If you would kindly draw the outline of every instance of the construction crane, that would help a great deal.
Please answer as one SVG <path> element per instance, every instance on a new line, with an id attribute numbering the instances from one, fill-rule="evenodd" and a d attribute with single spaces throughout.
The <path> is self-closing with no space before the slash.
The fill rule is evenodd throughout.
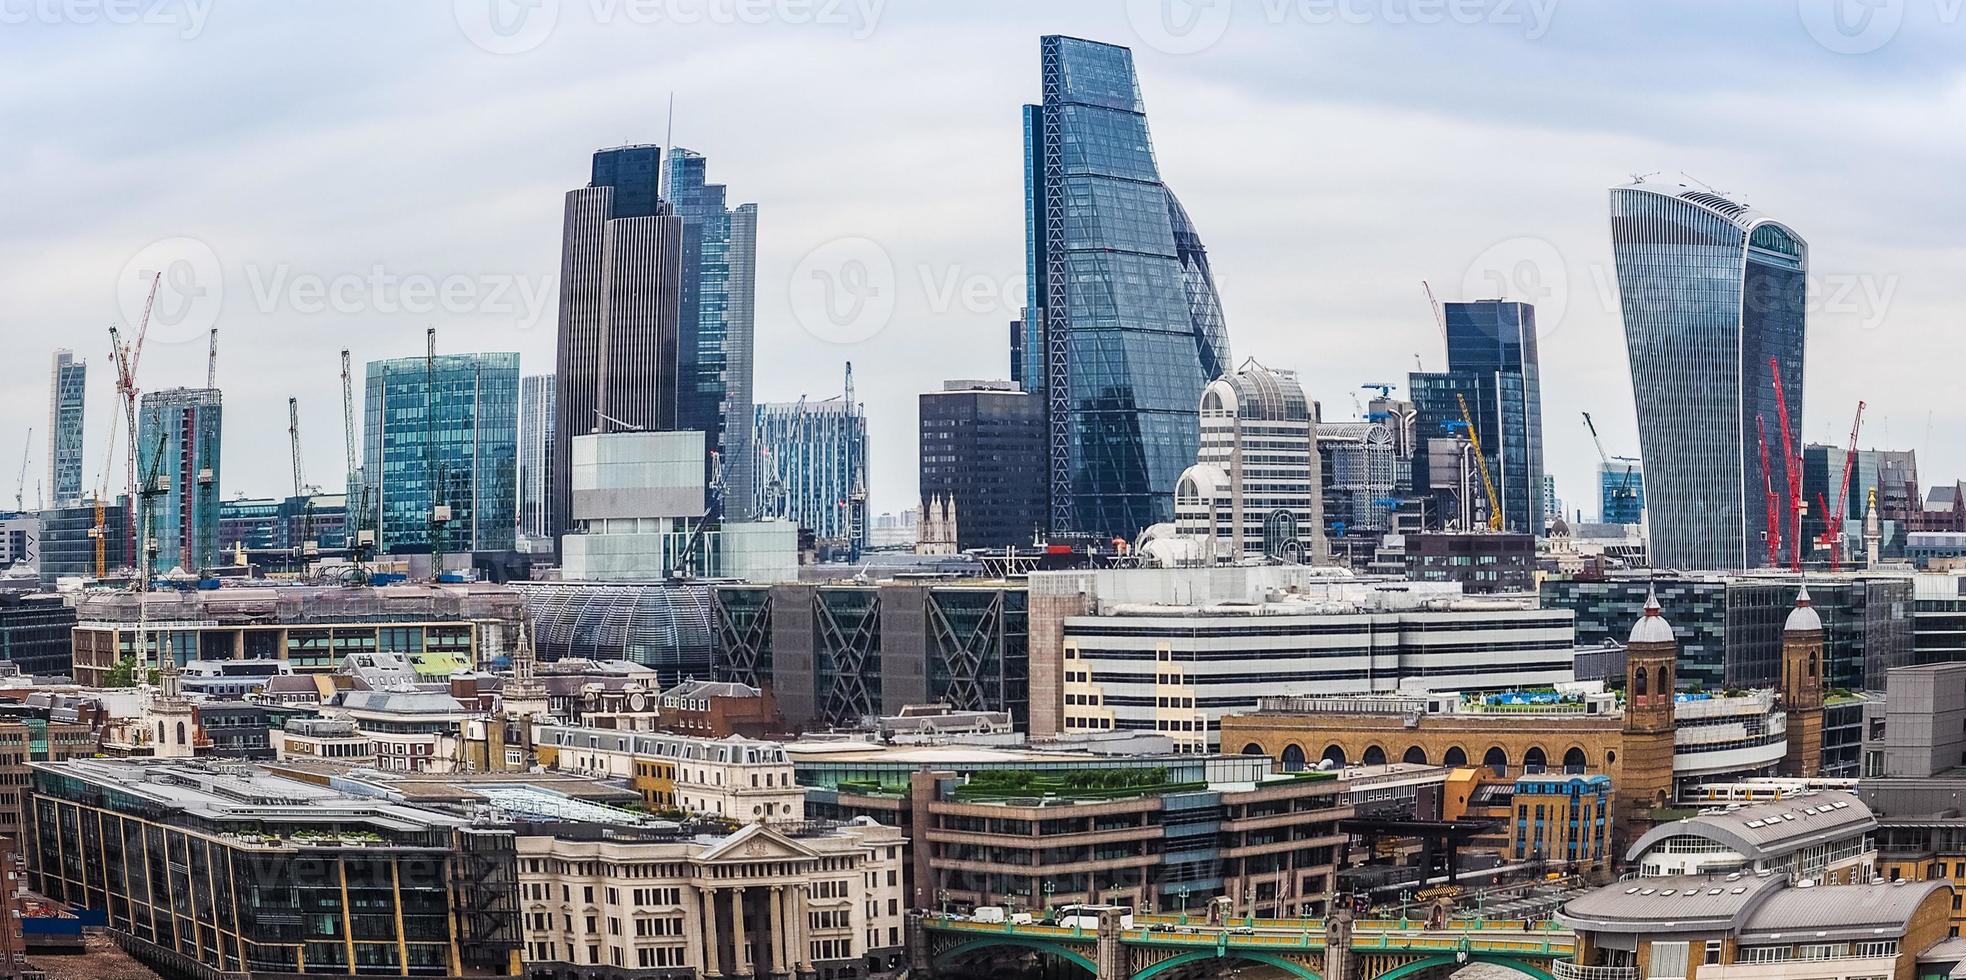
<path id="1" fill-rule="evenodd" d="M 1829 548 L 1831 571 L 1840 571 L 1843 551 L 1843 528 L 1847 515 L 1849 490 L 1858 454 L 1858 444 L 1866 403 L 1860 400 L 1857 407 L 1841 478 L 1840 488 L 1835 507 L 1831 507 L 1827 501 L 1822 501 L 1821 505 L 1826 524 L 1823 537 Z"/>
<path id="2" fill-rule="evenodd" d="M 1763 473 L 1766 505 L 1766 527 L 1765 536 L 1768 567 L 1778 567 L 1780 563 L 1781 537 L 1779 509 L 1773 484 L 1767 444 L 1765 417 L 1758 413 L 1756 417 L 1760 465 Z"/>
<path id="3" fill-rule="evenodd" d="M 1447 332 L 1443 312 L 1441 306 L 1432 290 L 1429 281 L 1422 279 L 1422 284 L 1436 325 L 1444 338 Z M 1416 368 L 1419 357 L 1416 353 Z"/>
<path id="4" fill-rule="evenodd" d="M 1620 501 L 1635 498 L 1637 491 L 1631 485 L 1631 478 L 1636 469 L 1631 464 L 1631 457 L 1615 457 L 1616 460 L 1627 462 L 1626 467 L 1617 484 L 1611 491 L 1612 499 Z M 1609 455 L 1602 444 L 1600 436 L 1590 412 L 1582 412 L 1583 419 L 1592 437 L 1594 445 L 1606 472 L 1610 472 L 1613 468 L 1614 457 Z"/>
<path id="5" fill-rule="evenodd" d="M 147 330 L 161 283 L 162 272 L 154 273 L 133 343 L 124 344 L 116 327 L 111 326 L 112 358 L 116 373 L 117 391 L 122 404 L 124 424 L 127 430 L 126 475 L 128 511 L 127 520 L 133 563 L 140 560 L 134 552 L 138 538 L 137 502 L 139 489 L 137 475 L 138 440 L 137 433 L 137 406 L 139 391 L 136 378 Z M 132 590 L 142 591 L 146 586 L 142 575 L 132 577 Z M 97 529 L 99 538 L 107 531 L 101 526 L 100 509 Z M 107 481 L 107 466 L 105 472 L 105 494 Z"/>
<path id="6" fill-rule="evenodd" d="M 445 541 L 452 516 L 450 507 L 444 501 L 444 482 L 447 478 L 447 467 L 439 464 L 435 446 L 435 383 L 436 329 L 432 327 L 426 330 L 424 410 L 424 452 L 425 472 L 431 495 L 428 528 L 432 581 L 442 579 L 445 554 Z"/>
<path id="7" fill-rule="evenodd" d="M 1456 396 L 1469 439 L 1474 452 L 1489 508 L 1487 524 L 1490 532 L 1500 532 L 1503 527 L 1503 520 L 1499 501 L 1474 422 L 1464 395 L 1457 392 Z"/>
<path id="8" fill-rule="evenodd" d="M 1777 403 L 1787 484 L 1790 525 L 1789 530 L 1791 569 L 1797 572 L 1801 571 L 1803 554 L 1803 537 L 1801 525 L 1804 508 L 1801 486 L 1800 460 L 1795 451 L 1790 416 L 1781 379 L 1779 359 L 1771 357 L 1770 362 L 1773 392 Z"/>
<path id="9" fill-rule="evenodd" d="M 211 389 L 216 388 L 216 369 L 218 352 L 217 343 L 217 335 L 218 331 L 215 326 L 209 329 L 208 342 L 207 377 L 206 388 Z"/>
<path id="10" fill-rule="evenodd" d="M 24 490 L 30 451 L 32 443 L 33 430 L 31 426 L 27 432 L 27 438 L 23 448 L 23 451 L 17 484 L 16 501 L 16 511 L 24 510 Z"/>
<path id="11" fill-rule="evenodd" d="M 290 396 L 288 400 L 291 467 L 292 471 L 293 491 L 295 497 L 304 496 L 304 476 L 301 449 L 298 431 L 297 397 Z"/>

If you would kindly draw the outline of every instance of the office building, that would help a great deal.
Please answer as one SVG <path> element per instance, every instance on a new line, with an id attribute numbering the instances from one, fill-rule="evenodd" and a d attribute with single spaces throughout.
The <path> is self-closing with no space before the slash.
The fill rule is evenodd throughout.
<path id="1" fill-rule="evenodd" d="M 998 583 L 929 585 L 895 582 L 716 587 L 715 592 L 716 679 L 771 689 L 788 727 L 859 728 L 875 717 L 898 715 L 907 706 L 940 703 L 957 710 L 1008 711 L 1020 724 L 1027 717 L 1029 654 L 1026 590 Z"/>
<path id="2" fill-rule="evenodd" d="M 722 738 L 544 725 L 538 729 L 536 750 L 542 767 L 613 780 L 629 785 L 650 809 L 727 818 L 744 823 L 798 824 L 805 820 L 804 793 L 795 781 L 791 760 L 781 744 L 732 736 Z"/>
<path id="3" fill-rule="evenodd" d="M 39 512 L 38 566 L 42 588 L 54 588 L 62 578 L 82 579 L 96 577 L 99 546 L 104 575 L 134 566 L 128 533 L 130 519 L 125 497 L 118 497 L 115 502 L 105 502 L 99 515 L 95 503 L 55 508 Z"/>
<path id="4" fill-rule="evenodd" d="M 86 362 L 75 357 L 72 351 L 62 349 L 54 352 L 50 386 L 50 408 L 48 430 L 48 467 L 47 488 L 55 508 L 75 506 L 82 501 L 82 485 L 86 382 Z"/>
<path id="5" fill-rule="evenodd" d="M 1782 632 L 1802 579 L 1784 575 L 1729 576 L 1708 574 L 1617 572 L 1598 578 L 1548 578 L 1539 586 L 1543 606 L 1574 611 L 1579 647 L 1600 647 L 1622 635 L 1621 626 L 1639 615 L 1651 591 L 1673 612 L 1672 620 L 1681 642 L 1679 681 L 1685 689 L 1714 691 L 1730 688 L 1774 686 L 1781 672 Z M 1900 577 L 1810 575 L 1806 585 L 1826 629 L 1824 687 L 1835 696 L 1841 693 L 1882 690 L 1886 670 L 1915 662 L 1912 580 Z"/>
<path id="6" fill-rule="evenodd" d="M 556 377 L 551 374 L 522 376 L 520 394 L 517 481 L 518 534 L 522 540 L 543 541 L 557 533 L 551 522 L 551 491 L 553 484 L 554 441 L 556 434 Z"/>
<path id="7" fill-rule="evenodd" d="M 1776 874 L 1821 885 L 1859 883 L 1876 878 L 1877 849 L 1874 835 L 1880 825 L 1872 810 L 1852 793 L 1805 791 L 1791 797 L 1702 813 L 1659 825 L 1628 845 L 1624 860 L 1646 878 L 1705 875 L 1720 876 L 1733 873 Z"/>
<path id="8" fill-rule="evenodd" d="M 1397 437 L 1399 428 L 1389 422 L 1361 421 L 1318 422 L 1316 426 L 1316 446 L 1320 459 L 1325 524 L 1331 539 L 1354 537 L 1372 540 L 1393 529 L 1392 514 L 1398 503 L 1399 486 L 1411 477 L 1401 475 L 1402 460 Z"/>
<path id="9" fill-rule="evenodd" d="M 1456 583 L 1468 594 L 1531 592 L 1536 588 L 1536 543 L 1533 535 L 1526 533 L 1489 533 L 1440 531 L 1403 535 L 1403 555 L 1408 577 L 1417 582 Z"/>
<path id="10" fill-rule="evenodd" d="M 950 381 L 939 391 L 919 395 L 919 499 L 926 513 L 948 508 L 954 533 L 948 543 L 951 550 L 1029 548 L 1048 526 L 1045 508 L 1047 475 L 1044 406 L 1041 396 L 1017 389 L 1014 382 Z"/>
<path id="11" fill-rule="evenodd" d="M 1509 829 L 1506 859 L 1517 862 L 1545 862 L 1581 873 L 1611 869 L 1616 856 L 1612 848 L 1612 780 L 1604 774 L 1567 773 L 1526 775 L 1516 778 L 1509 792 L 1510 808 L 1505 816 Z"/>
<path id="12" fill-rule="evenodd" d="M 77 611 L 60 596 L 45 593 L 33 594 L 15 591 L 0 591 L 0 661 L 12 664 L 21 674 L 48 677 L 69 675 L 72 667 L 72 645 L 71 632 L 77 621 Z"/>
<path id="13" fill-rule="evenodd" d="M 519 388 L 519 355 L 512 353 L 474 353 L 373 361 L 367 365 L 365 411 L 365 473 L 369 488 L 370 522 L 378 529 L 377 551 L 391 554 L 463 553 L 514 549 Z"/>
<path id="14" fill-rule="evenodd" d="M 1765 475 L 1782 497 L 1791 478 L 1778 450 L 1781 408 L 1775 397 L 1771 361 L 1778 367 L 1792 433 L 1804 433 L 1804 385 L 1806 242 L 1788 227 L 1723 195 L 1679 185 L 1641 181 L 1610 192 L 1612 243 L 1647 483 L 1651 546 L 1654 566 L 1695 570 L 1735 570 L 1767 564 L 1769 534 L 1756 430 L 1766 426 L 1774 471 Z M 1779 535 L 1787 547 L 1802 545 L 1786 525 Z"/>
<path id="15" fill-rule="evenodd" d="M 1071 37 L 1047 36 L 1041 40 L 1042 103 L 1024 107 L 1027 264 L 1030 289 L 1025 316 L 1023 386 L 1045 400 L 1048 432 L 1050 530 L 1132 540 L 1146 527 L 1173 519 L 1173 491 L 1181 471 L 1194 462 L 1198 435 L 1193 411 L 1205 384 L 1231 368 L 1226 326 L 1204 248 L 1185 209 L 1160 179 L 1130 50 Z"/>
<path id="16" fill-rule="evenodd" d="M 1598 475 L 1600 506 L 1599 524 L 1637 525 L 1643 522 L 1645 507 L 1644 473 L 1641 464 L 1635 461 L 1615 461 L 1600 464 Z"/>
<path id="17" fill-rule="evenodd" d="M 218 550 L 229 557 L 238 547 L 249 551 L 272 551 L 278 536 L 279 501 L 273 498 L 253 498 L 241 496 L 219 502 Z"/>
<path id="18" fill-rule="evenodd" d="M 836 397 L 821 401 L 761 404 L 756 407 L 755 440 L 757 481 L 754 513 L 761 518 L 786 520 L 811 533 L 817 541 L 858 549 L 867 543 L 866 499 L 868 464 L 867 420 L 863 406 Z"/>
<path id="19" fill-rule="evenodd" d="M 222 427 L 221 396 L 219 390 L 178 388 L 144 393 L 139 402 L 137 475 L 139 483 L 138 532 L 146 575 L 160 575 L 180 570 L 195 575 L 221 562 L 217 550 L 221 471 Z"/>
<path id="20" fill-rule="evenodd" d="M 236 763 L 74 760 L 35 764 L 25 844 L 32 888 L 47 897 L 100 915 L 126 951 L 159 969 L 203 976 L 363 975 L 381 977 L 509 977 L 519 975 L 521 942 L 514 835 L 512 830 L 268 773 Z M 77 853 L 101 854 L 102 860 L 77 860 Z"/>
<path id="21" fill-rule="evenodd" d="M 722 466 L 721 482 L 732 487 L 752 486 L 753 378 L 757 204 L 726 205 L 726 186 L 707 182 L 707 159 L 695 151 L 672 146 L 665 160 L 663 195 L 669 212 L 682 217 L 682 266 L 678 311 L 678 399 L 676 428 L 705 433 L 705 445 Z M 735 521 L 750 516 L 750 496 L 743 493 L 725 496 L 724 516 Z"/>
<path id="22" fill-rule="evenodd" d="M 572 518 L 568 469 L 573 435 L 629 429 L 662 431 L 676 428 L 680 384 L 678 356 L 684 219 L 665 211 L 660 197 L 662 148 L 640 144 L 596 151 L 589 186 L 568 192 L 565 201 L 557 341 L 554 457 L 548 467 L 552 487 L 551 522 L 556 534 L 564 532 Z"/>
<path id="23" fill-rule="evenodd" d="M 1292 372 L 1269 369 L 1251 359 L 1235 372 L 1210 381 L 1200 399 L 1200 446 L 1195 464 L 1184 470 L 1176 487 L 1174 533 L 1184 558 L 1210 563 L 1257 561 L 1317 563 L 1330 557 L 1324 530 L 1323 483 L 1309 402 Z"/>
<path id="24" fill-rule="evenodd" d="M 1501 509 L 1500 529 L 1540 535 L 1545 521 L 1540 384 L 1534 307 L 1526 303 L 1486 300 L 1444 304 L 1442 312 L 1448 352 L 1446 372 L 1416 372 L 1409 376 L 1417 432 L 1429 443 L 1429 453 L 1415 453 L 1413 484 L 1417 492 L 1432 496 L 1441 524 L 1453 517 L 1463 526 L 1488 520 L 1488 492 L 1491 487 Z M 1485 478 L 1478 471 L 1470 488 L 1452 446 L 1459 440 L 1479 444 L 1487 472 Z M 1437 450 L 1430 444 L 1444 440 L 1445 447 Z M 1440 460 L 1455 460 L 1443 469 Z"/>

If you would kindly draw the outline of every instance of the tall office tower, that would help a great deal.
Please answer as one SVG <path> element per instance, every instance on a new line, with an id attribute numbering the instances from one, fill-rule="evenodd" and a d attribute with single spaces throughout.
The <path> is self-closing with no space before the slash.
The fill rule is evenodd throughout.
<path id="1" fill-rule="evenodd" d="M 552 537 L 550 497 L 557 388 L 554 374 L 524 376 L 521 380 L 519 416 L 517 487 L 518 533 L 525 537 L 542 539 Z"/>
<path id="2" fill-rule="evenodd" d="M 1297 563 L 1321 562 L 1330 556 L 1324 532 L 1322 469 L 1308 400 L 1293 372 L 1269 369 L 1252 360 L 1237 371 L 1210 382 L 1200 398 L 1200 446 L 1196 462 L 1182 473 L 1175 492 L 1175 531 L 1178 538 L 1199 540 L 1195 556 L 1212 564 L 1270 560 Z"/>
<path id="3" fill-rule="evenodd" d="M 956 549 L 1028 547 L 1045 526 L 1045 434 L 1043 406 L 1038 397 L 1003 381 L 949 381 L 941 391 L 919 395 L 919 490 L 925 518 L 948 506 L 955 531 L 953 544 Z"/>
<path id="4" fill-rule="evenodd" d="M 369 362 L 366 371 L 364 454 L 370 487 L 369 523 L 378 530 L 376 547 L 379 553 L 456 553 L 511 550 L 514 546 L 518 423 L 520 388 L 518 353 L 475 353 L 403 358 Z"/>
<path id="5" fill-rule="evenodd" d="M 195 574 L 218 563 L 217 538 L 220 515 L 220 467 L 222 440 L 222 403 L 220 390 L 176 388 L 142 394 L 139 404 L 137 469 L 139 490 L 137 537 L 148 574 L 164 574 L 178 569 Z"/>
<path id="6" fill-rule="evenodd" d="M 81 501 L 86 363 L 75 358 L 71 351 L 63 349 L 54 352 L 50 391 L 48 490 L 55 508 L 73 506 Z"/>
<path id="7" fill-rule="evenodd" d="M 551 525 L 556 536 L 572 526 L 569 457 L 572 437 L 592 432 L 675 429 L 680 394 L 679 333 L 684 219 L 666 212 L 660 195 L 661 148 L 643 145 L 600 150 L 593 157 L 590 186 L 568 192 L 565 202 L 557 348 L 555 437 L 551 465 Z"/>
<path id="8" fill-rule="evenodd" d="M 1637 461 L 1615 461 L 1599 464 L 1600 509 L 1600 522 L 1607 524 L 1640 524 L 1643 520 L 1645 508 L 1644 468 Z"/>
<path id="9" fill-rule="evenodd" d="M 1199 435 L 1194 411 L 1204 386 L 1231 366 L 1226 329 L 1205 251 L 1184 209 L 1160 179 L 1129 49 L 1065 36 L 1042 38 L 1042 104 L 1024 107 L 1027 265 L 1030 282 L 1022 347 L 1024 387 L 1046 399 L 1049 530 L 1131 538 L 1147 526 L 1173 518 L 1172 491 L 1181 472 L 1194 461 Z"/>
<path id="10" fill-rule="evenodd" d="M 705 432 L 705 445 L 721 461 L 723 484 L 747 490 L 724 495 L 724 513 L 731 519 L 748 516 L 750 473 L 757 205 L 726 206 L 726 186 L 706 181 L 706 158 L 694 151 L 672 147 L 665 161 L 665 200 L 670 211 L 683 219 L 678 358 L 680 386 L 676 428 Z"/>
<path id="11" fill-rule="evenodd" d="M 1478 440 L 1501 511 L 1503 529 L 1540 535 L 1545 518 L 1539 373 L 1533 305 L 1518 302 L 1486 300 L 1443 304 L 1448 356 L 1448 371 L 1411 374 L 1409 381 L 1416 409 L 1416 426 L 1425 438 L 1436 439 L 1445 435 Z M 1439 484 L 1433 463 L 1424 455 L 1415 456 L 1415 491 Z M 1436 513 L 1450 516 L 1457 512 L 1456 504 L 1437 492 Z M 1464 399 L 1475 430 L 1468 434 L 1460 405 Z M 1478 487 L 1480 513 L 1487 514 L 1486 487 Z"/>
<path id="12" fill-rule="evenodd" d="M 755 438 L 757 493 L 754 510 L 760 518 L 783 518 L 811 531 L 818 542 L 864 547 L 868 535 L 866 518 L 867 430 L 864 408 L 837 397 L 820 402 L 764 403 L 755 407 Z"/>
<path id="13" fill-rule="evenodd" d="M 1788 476 L 1779 448 L 1779 412 L 1771 381 L 1771 359 L 1778 364 L 1793 432 L 1802 432 L 1807 243 L 1791 229 L 1724 196 L 1703 190 L 1640 182 L 1610 191 L 1611 234 L 1648 491 L 1651 557 L 1655 567 L 1730 570 L 1762 565 L 1767 555 L 1763 478 L 1757 444 L 1757 419 L 1764 421 L 1772 450 L 1769 480 L 1784 499 Z M 1785 526 L 1781 536 L 1786 546 L 1794 536 Z"/>

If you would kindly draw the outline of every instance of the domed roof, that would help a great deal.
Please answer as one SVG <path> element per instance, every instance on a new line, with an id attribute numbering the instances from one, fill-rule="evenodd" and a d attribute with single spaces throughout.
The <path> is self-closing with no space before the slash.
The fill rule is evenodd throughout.
<path id="1" fill-rule="evenodd" d="M 1820 616 L 1813 608 L 1810 596 L 1805 584 L 1798 594 L 1795 607 L 1789 615 L 1784 627 L 1784 632 L 1819 632 L 1824 628 Z"/>
<path id="2" fill-rule="evenodd" d="M 1656 592 L 1649 591 L 1643 615 L 1632 629 L 1628 640 L 1629 644 L 1670 644 L 1676 642 L 1676 637 L 1671 626 L 1663 617 L 1661 607 L 1656 598 Z"/>
<path id="3" fill-rule="evenodd" d="M 1548 531 L 1548 536 L 1553 537 L 1567 537 L 1571 535 L 1571 530 L 1568 524 L 1560 514 L 1552 522 Z"/>
<path id="4" fill-rule="evenodd" d="M 1308 422 L 1310 417 L 1307 397 L 1293 372 L 1268 368 L 1251 358 L 1236 373 L 1225 375 L 1210 384 L 1211 388 L 1232 393 L 1233 402 L 1224 398 L 1221 408 L 1236 412 L 1244 419 L 1255 420 Z"/>

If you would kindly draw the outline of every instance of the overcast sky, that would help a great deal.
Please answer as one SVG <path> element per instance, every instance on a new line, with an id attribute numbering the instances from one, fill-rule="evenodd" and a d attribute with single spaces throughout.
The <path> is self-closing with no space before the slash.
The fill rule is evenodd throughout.
<path id="1" fill-rule="evenodd" d="M 203 384 L 206 325 L 220 327 L 219 381 L 226 398 L 224 492 L 275 495 L 290 488 L 284 399 L 297 395 L 309 482 L 341 482 L 340 348 L 362 360 L 419 354 L 429 324 L 444 351 L 518 350 L 527 373 L 551 371 L 563 192 L 585 183 L 589 154 L 607 144 L 663 141 L 673 92 L 675 144 L 702 151 L 733 201 L 760 206 L 756 392 L 760 401 L 836 395 L 848 359 L 871 417 L 874 511 L 899 510 L 915 502 L 915 395 L 947 379 L 1006 375 L 1007 324 L 1024 292 L 1019 105 L 1039 99 L 1038 36 L 1064 32 L 1133 46 L 1161 170 L 1197 222 L 1219 279 L 1235 355 L 1298 370 L 1329 418 L 1350 415 L 1357 387 L 1445 361 L 1420 281 L 1448 300 L 1505 294 L 1539 304 L 1548 467 L 1570 507 L 1594 514 L 1594 454 L 1578 413 L 1595 415 L 1612 454 L 1637 454 L 1632 401 L 1607 244 L 1607 188 L 1640 173 L 1701 181 L 1788 223 L 1810 242 L 1813 267 L 1804 436 L 1841 443 L 1858 399 L 1871 403 L 1866 443 L 1919 450 L 1926 484 L 1965 475 L 1966 259 L 1966 0 L 1773 0 L 1732 4 L 1555 0 L 975 0 L 315 0 L 0 0 L 0 336 L 13 370 L 0 399 L 0 495 L 11 496 L 22 439 L 33 426 L 26 498 L 45 477 L 48 351 L 68 345 L 90 363 L 86 485 L 101 480 L 113 401 L 105 327 L 136 317 L 143 269 L 174 270 L 139 371 L 144 389 Z"/>

